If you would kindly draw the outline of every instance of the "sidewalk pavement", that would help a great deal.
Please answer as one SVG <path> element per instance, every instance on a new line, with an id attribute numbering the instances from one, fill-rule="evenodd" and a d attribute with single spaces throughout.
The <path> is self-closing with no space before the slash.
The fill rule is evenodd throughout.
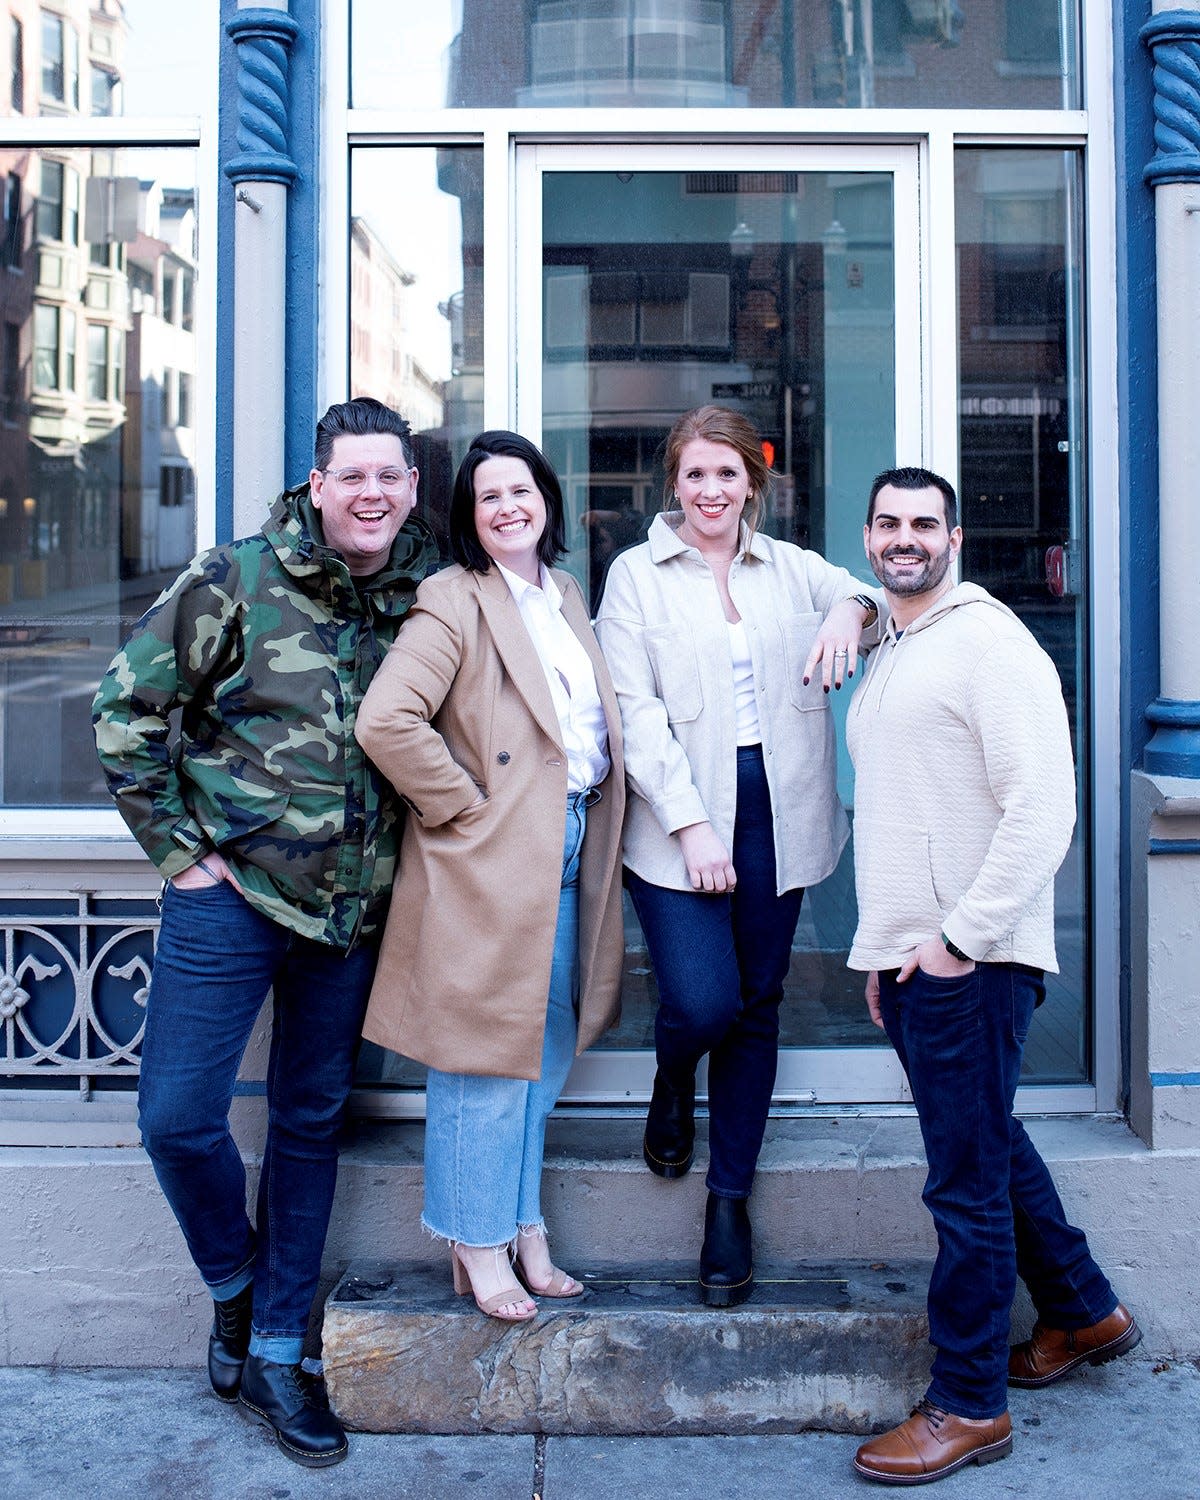
<path id="1" fill-rule="evenodd" d="M 859 1438 L 824 1433 L 740 1438 L 453 1437 L 352 1435 L 349 1459 L 330 1470 L 305 1470 L 280 1455 L 269 1431 L 212 1398 L 203 1371 L 0 1369 L 0 1404 L 6 1436 L 0 1452 L 0 1493 L 26 1500 L 383 1500 L 725 1500 L 867 1500 L 900 1491 L 859 1479 L 850 1466 Z M 1015 1448 L 1010 1458 L 984 1467 L 970 1466 L 937 1483 L 936 1500 L 993 1500 L 1004 1495 L 1044 1500 L 1197 1500 L 1200 1492 L 1200 1365 L 1130 1358 L 1081 1373 L 1042 1392 L 1013 1390 L 1011 1396 Z"/>

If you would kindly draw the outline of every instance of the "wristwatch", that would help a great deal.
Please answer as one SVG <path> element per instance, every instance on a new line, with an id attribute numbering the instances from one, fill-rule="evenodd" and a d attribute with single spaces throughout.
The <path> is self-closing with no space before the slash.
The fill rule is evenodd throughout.
<path id="1" fill-rule="evenodd" d="M 863 627 L 866 628 L 874 624 L 878 617 L 878 607 L 876 601 L 868 595 L 860 593 L 852 596 L 852 600 L 861 606 L 867 613 L 867 617 L 863 622 Z"/>
<path id="2" fill-rule="evenodd" d="M 958 947 L 942 931 L 941 939 L 948 953 L 953 957 L 963 962 L 973 962 L 969 955 L 963 951 Z"/>

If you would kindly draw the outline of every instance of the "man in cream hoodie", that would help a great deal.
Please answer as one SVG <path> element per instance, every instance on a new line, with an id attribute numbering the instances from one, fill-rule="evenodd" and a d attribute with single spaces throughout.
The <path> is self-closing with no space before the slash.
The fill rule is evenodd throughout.
<path id="1" fill-rule="evenodd" d="M 939 1247 L 928 1294 L 930 1339 L 936 1350 L 929 1389 L 907 1421 L 859 1448 L 854 1467 L 869 1478 L 899 1485 L 932 1481 L 969 1463 L 999 1460 L 1012 1450 L 1005 1384 L 1040 1386 L 1133 1349 L 1142 1335 L 1089 1252 L 1085 1235 L 1068 1223 L 1049 1173 L 1013 1110 L 1025 1038 L 1048 971 L 1056 972 L 1052 881 L 1070 843 L 1075 817 L 1073 757 L 1061 687 L 1051 660 L 1010 610 L 977 585 L 955 582 L 952 565 L 962 543 L 954 489 L 925 469 L 902 468 L 879 475 L 872 487 L 864 536 L 867 557 L 886 594 L 891 621 L 850 707 L 848 741 L 856 772 L 854 830 L 859 923 L 848 964 L 868 972 L 867 1001 L 873 1020 L 886 1031 L 910 1080 L 929 1168 L 924 1197 L 937 1227 Z M 1028 1287 L 1039 1317 L 1030 1340 L 1008 1349 L 1010 1311 L 1018 1273 Z"/>

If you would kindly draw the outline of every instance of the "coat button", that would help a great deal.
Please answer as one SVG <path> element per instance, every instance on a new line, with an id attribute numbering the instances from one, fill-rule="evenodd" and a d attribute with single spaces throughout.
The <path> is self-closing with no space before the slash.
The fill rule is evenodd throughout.
<path id="1" fill-rule="evenodd" d="M 500 751 L 497 756 L 497 762 L 502 765 L 505 765 L 509 763 L 511 758 L 509 752 L 505 751 Z"/>

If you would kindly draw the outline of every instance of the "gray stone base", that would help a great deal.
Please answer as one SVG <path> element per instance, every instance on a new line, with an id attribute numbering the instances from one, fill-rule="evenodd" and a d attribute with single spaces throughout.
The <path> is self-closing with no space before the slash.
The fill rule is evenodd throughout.
<path id="1" fill-rule="evenodd" d="M 351 1266 L 325 1304 L 324 1361 L 331 1399 L 347 1426 L 368 1432 L 725 1435 L 820 1430 L 862 1433 L 900 1421 L 926 1386 L 930 1356 L 924 1302 L 929 1270 L 927 1263 L 758 1267 L 758 1282 L 749 1302 L 728 1311 L 702 1307 L 692 1270 L 668 1280 L 670 1268 L 600 1270 L 583 1278 L 587 1289 L 579 1300 L 542 1299 L 536 1320 L 509 1327 L 479 1313 L 471 1299 L 453 1296 L 448 1264 L 359 1265 Z"/>

